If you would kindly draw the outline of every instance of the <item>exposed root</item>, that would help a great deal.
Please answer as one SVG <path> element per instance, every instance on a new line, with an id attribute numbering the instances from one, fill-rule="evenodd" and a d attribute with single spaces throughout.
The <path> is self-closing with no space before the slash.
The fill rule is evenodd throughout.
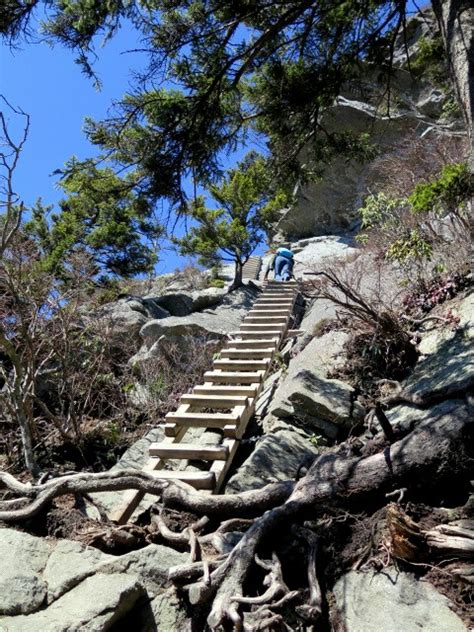
<path id="1" fill-rule="evenodd" d="M 317 576 L 316 555 L 317 557 L 318 537 L 313 532 L 308 529 L 294 525 L 292 530 L 297 536 L 305 540 L 309 548 L 308 557 L 308 581 L 310 594 L 309 603 L 299 607 L 297 612 L 307 620 L 316 621 L 321 617 L 322 611 L 322 593 Z"/>

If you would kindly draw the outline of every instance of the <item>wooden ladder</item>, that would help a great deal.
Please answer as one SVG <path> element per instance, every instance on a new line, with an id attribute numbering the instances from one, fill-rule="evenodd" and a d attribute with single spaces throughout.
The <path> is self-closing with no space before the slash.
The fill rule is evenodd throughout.
<path id="1" fill-rule="evenodd" d="M 165 440 L 159 443 L 151 443 L 149 450 L 150 458 L 143 469 L 148 472 L 157 472 L 156 477 L 183 481 L 198 489 L 214 493 L 220 490 L 241 439 L 254 412 L 256 400 L 261 390 L 275 353 L 286 335 L 297 294 L 297 285 L 295 281 L 286 282 L 268 281 L 258 298 L 244 319 L 239 330 L 230 334 L 231 338 L 221 351 L 219 359 L 214 360 L 212 369 L 204 374 L 204 383 L 194 387 L 191 393 L 182 395 L 177 410 L 165 415 Z M 122 505 L 111 512 L 110 518 L 120 524 L 127 522 L 144 495 L 142 491 L 131 490 L 125 493 Z M 221 436 L 221 444 L 200 444 L 183 442 L 189 428 L 203 428 L 217 430 Z M 185 471 L 188 461 L 206 462 L 204 471 Z M 183 461 L 181 469 L 172 471 L 163 469 L 170 459 Z"/>

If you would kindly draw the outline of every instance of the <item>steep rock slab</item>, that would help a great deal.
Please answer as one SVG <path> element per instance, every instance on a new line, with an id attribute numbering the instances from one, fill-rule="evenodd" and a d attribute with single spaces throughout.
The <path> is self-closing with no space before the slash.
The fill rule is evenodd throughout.
<path id="1" fill-rule="evenodd" d="M 182 292 L 167 294 L 154 298 L 155 303 L 167 311 L 173 316 L 186 316 L 192 313 L 193 309 L 193 299 L 188 293 Z"/>
<path id="2" fill-rule="evenodd" d="M 132 357 L 131 362 L 146 362 L 160 355 L 163 341 L 170 340 L 180 346 L 186 347 L 190 342 L 189 338 L 194 338 L 200 341 L 225 339 L 228 333 L 238 329 L 242 320 L 258 295 L 258 288 L 251 283 L 236 291 L 226 295 L 215 309 L 196 312 L 184 317 L 171 317 L 147 322 L 140 332 L 144 345 L 136 356 Z"/>
<path id="3" fill-rule="evenodd" d="M 404 393 L 414 398 L 416 402 L 422 404 L 436 398 L 446 398 L 469 390 L 474 387 L 474 293 L 460 302 L 456 311 L 460 319 L 458 328 L 454 331 L 449 327 L 438 329 L 424 336 L 420 348 L 424 356 L 415 367 L 412 373 L 403 385 Z"/>
<path id="4" fill-rule="evenodd" d="M 43 571 L 43 579 L 46 581 L 48 589 L 48 603 L 51 603 L 76 586 L 87 577 L 95 573 L 98 567 L 109 559 L 114 560 L 114 556 L 108 555 L 96 549 L 71 540 L 59 540 L 53 550 Z M 41 539 L 36 538 L 37 542 L 41 542 Z"/>
<path id="5" fill-rule="evenodd" d="M 306 432 L 321 432 L 333 440 L 341 427 L 350 427 L 363 418 L 364 411 L 361 405 L 355 401 L 354 389 L 340 380 L 327 378 L 328 372 L 334 369 L 342 361 L 344 346 L 349 336 L 343 332 L 331 332 L 313 340 L 290 362 L 288 371 L 269 408 L 270 416 L 292 421 L 301 425 Z"/>
<path id="6" fill-rule="evenodd" d="M 188 553 L 181 553 L 163 545 L 151 544 L 143 548 L 118 557 L 111 556 L 98 567 L 98 572 L 107 574 L 126 573 L 138 578 L 140 584 L 146 588 L 149 595 L 152 596 L 162 592 L 163 589 L 169 587 L 168 576 L 168 571 L 171 566 L 183 564 L 189 561 L 189 557 Z"/>
<path id="7" fill-rule="evenodd" d="M 53 545 L 47 541 L 9 528 L 0 529 L 0 615 L 7 615 L 28 614 L 35 611 L 46 601 L 48 586 L 42 574 L 52 550 Z"/>
<path id="8" fill-rule="evenodd" d="M 289 428 L 283 430 L 279 430 L 272 434 L 266 435 L 258 441 L 254 451 L 228 482 L 225 491 L 229 493 L 236 493 L 252 489 L 260 488 L 271 482 L 295 479 L 300 464 L 309 458 L 315 458 L 318 453 L 317 448 L 310 443 L 308 436 Z"/>
<path id="9" fill-rule="evenodd" d="M 333 590 L 336 600 L 336 605 L 344 623 L 346 632 L 402 632 L 432 632 L 436 631 L 451 632 L 467 632 L 467 629 L 459 617 L 450 610 L 448 599 L 439 593 L 428 583 L 419 581 L 411 574 L 399 572 L 393 569 L 387 569 L 382 572 L 359 572 L 351 571 L 337 582 Z"/>
<path id="10" fill-rule="evenodd" d="M 87 578 L 76 587 L 65 594 L 46 609 L 26 616 L 0 618 L 0 627 L 4 627 L 9 632 L 30 632 L 34 630 L 52 632 L 70 632 L 77 629 L 83 632 L 104 632 L 109 629 L 127 613 L 135 604 L 139 598 L 146 595 L 145 590 L 134 576 L 123 574 L 112 575 L 98 574 Z"/>

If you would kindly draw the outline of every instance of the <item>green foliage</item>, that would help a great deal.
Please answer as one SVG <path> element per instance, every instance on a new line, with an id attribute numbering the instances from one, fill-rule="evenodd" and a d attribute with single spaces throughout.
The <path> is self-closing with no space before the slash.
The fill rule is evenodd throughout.
<path id="1" fill-rule="evenodd" d="M 394 211 L 400 206 L 400 199 L 392 198 L 383 192 L 380 192 L 374 195 L 372 194 L 365 199 L 364 204 L 359 210 L 361 217 L 361 227 L 364 229 L 370 229 L 385 223 L 394 221 Z"/>
<path id="2" fill-rule="evenodd" d="M 224 288 L 225 286 L 225 281 L 222 279 L 212 279 L 209 283 L 209 287 Z"/>
<path id="3" fill-rule="evenodd" d="M 266 146 L 272 169 L 282 187 L 290 191 L 296 179 L 305 180 L 316 177 L 325 163 L 337 152 L 349 157 L 373 151 L 364 137 L 337 130 L 329 131 L 321 127 L 321 116 L 339 94 L 360 72 L 359 62 L 369 59 L 384 63 L 405 18 L 406 3 L 376 2 L 372 0 L 325 2 L 298 0 L 294 2 L 269 4 L 266 0 L 244 3 L 231 0 L 176 0 L 51 0 L 42 4 L 46 12 L 43 31 L 51 42 L 59 42 L 77 52 L 77 60 L 88 74 L 94 73 L 91 63 L 99 36 L 111 37 L 124 20 L 132 21 L 149 50 L 149 64 L 130 94 L 126 95 L 110 119 L 100 122 L 88 121 L 86 130 L 90 140 L 104 151 L 114 168 L 129 169 L 140 183 L 140 190 L 152 202 L 163 196 L 179 207 L 184 199 L 182 180 L 192 175 L 200 183 L 208 184 L 220 177 L 222 157 L 245 143 L 250 135 Z M 25 31 L 33 9 L 39 2 L 8 2 L 2 32 L 11 38 Z M 25 10 L 12 10 L 19 5 Z"/>
<path id="4" fill-rule="evenodd" d="M 271 182 L 265 160 L 252 153 L 235 169 L 230 170 L 220 183 L 209 187 L 209 191 L 213 199 L 219 206 L 215 209 L 206 208 L 203 196 L 186 205 L 186 212 L 196 223 L 184 238 L 175 240 L 182 254 L 198 255 L 202 264 L 222 259 L 236 262 L 237 272 L 264 238 L 264 232 L 275 218 L 278 211 L 283 205 L 288 204 L 289 198 L 280 189 L 270 198 Z"/>
<path id="5" fill-rule="evenodd" d="M 409 199 L 409 201 L 415 213 L 427 213 L 431 211 L 439 212 L 454 211 L 457 209 L 474 195 L 474 181 L 473 177 L 465 163 L 459 163 L 446 165 L 437 179 L 427 183 L 418 183 Z"/>
<path id="6" fill-rule="evenodd" d="M 442 88 L 446 88 L 447 70 L 447 60 L 441 33 L 437 33 L 429 37 L 423 37 L 418 40 L 418 52 L 414 60 L 411 61 L 410 66 L 413 73 L 419 77 L 426 77 Z"/>
<path id="7" fill-rule="evenodd" d="M 432 244 L 422 237 L 419 230 L 415 229 L 410 230 L 406 236 L 396 239 L 389 247 L 387 251 L 387 257 L 402 263 L 412 259 L 423 259 L 430 260 L 432 255 L 433 249 Z"/>
<path id="8" fill-rule="evenodd" d="M 74 252 L 87 253 L 95 262 L 98 274 L 104 273 L 125 277 L 152 270 L 156 260 L 156 243 L 162 234 L 162 227 L 153 219 L 152 210 L 146 196 L 141 195 L 134 190 L 135 182 L 133 177 L 127 176 L 120 178 L 109 168 L 98 169 L 91 160 L 80 162 L 73 158 L 67 165 L 60 186 L 68 197 L 59 203 L 59 212 L 52 213 L 52 207 L 44 207 L 39 200 L 32 212 L 32 218 L 24 227 L 41 247 L 44 255 L 43 265 L 48 270 L 55 272 L 61 271 L 66 257 Z"/>

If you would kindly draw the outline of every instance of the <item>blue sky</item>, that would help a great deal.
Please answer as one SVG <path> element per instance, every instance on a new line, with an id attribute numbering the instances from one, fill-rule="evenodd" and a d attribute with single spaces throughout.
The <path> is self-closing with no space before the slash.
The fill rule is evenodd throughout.
<path id="1" fill-rule="evenodd" d="M 45 43 L 25 43 L 13 51 L 4 46 L 0 46 L 0 91 L 14 106 L 18 106 L 31 115 L 29 137 L 16 174 L 16 189 L 27 205 L 31 205 L 40 196 L 44 203 L 56 203 L 62 194 L 55 187 L 56 177 L 51 175 L 56 169 L 60 168 L 72 154 L 84 159 L 97 153 L 97 148 L 90 145 L 82 132 L 84 116 L 100 119 L 106 116 L 112 102 L 119 99 L 130 86 L 133 70 L 139 69 L 145 62 L 145 57 L 136 52 L 127 52 L 136 47 L 138 43 L 136 33 L 131 26 L 125 23 L 115 36 L 100 50 L 98 60 L 94 66 L 103 84 L 100 92 L 95 89 L 91 80 L 83 75 L 71 52 L 60 46 L 52 48 Z M 184 260 L 171 251 L 163 251 L 157 269 L 158 273 L 174 270 L 177 266 L 182 265 Z M 410 10 L 414 8 L 410 1 Z"/>

